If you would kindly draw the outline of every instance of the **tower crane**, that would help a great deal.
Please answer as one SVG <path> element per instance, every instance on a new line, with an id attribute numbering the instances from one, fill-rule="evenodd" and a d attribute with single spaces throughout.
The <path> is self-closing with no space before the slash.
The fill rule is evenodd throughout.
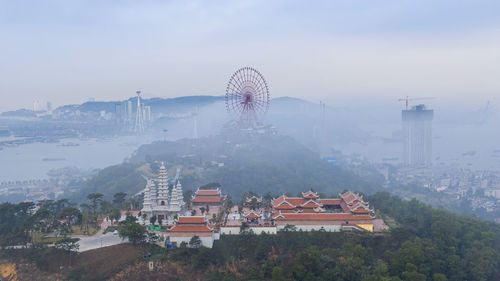
<path id="1" fill-rule="evenodd" d="M 398 101 L 405 101 L 406 109 L 407 110 L 408 110 L 409 102 L 409 101 L 418 100 L 431 99 L 435 99 L 435 97 L 414 97 L 406 96 L 406 97 L 398 99 Z"/>

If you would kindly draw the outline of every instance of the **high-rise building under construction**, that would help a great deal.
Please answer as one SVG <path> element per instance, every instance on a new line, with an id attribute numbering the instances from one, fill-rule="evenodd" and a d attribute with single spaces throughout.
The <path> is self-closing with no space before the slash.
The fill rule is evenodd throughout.
<path id="1" fill-rule="evenodd" d="M 403 146 L 403 163 L 409 166 L 430 166 L 432 163 L 432 130 L 433 110 L 426 109 L 425 105 L 421 104 L 402 111 Z"/>

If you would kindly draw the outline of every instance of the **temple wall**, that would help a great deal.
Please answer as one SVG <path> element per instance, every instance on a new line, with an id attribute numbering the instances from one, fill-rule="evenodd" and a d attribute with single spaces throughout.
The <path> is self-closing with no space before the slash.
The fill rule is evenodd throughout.
<path id="1" fill-rule="evenodd" d="M 196 235 L 200 237 L 210 237 L 212 236 L 212 232 L 170 232 L 170 237 L 192 237 Z"/>
<path id="2" fill-rule="evenodd" d="M 278 229 L 274 226 L 270 227 L 252 227 L 252 226 L 248 228 L 253 231 L 256 235 L 261 234 L 264 232 L 268 234 L 276 234 Z M 240 232 L 240 227 L 238 226 L 224 226 L 220 228 L 220 232 L 221 234 L 232 235 L 238 235 Z"/>
<path id="3" fill-rule="evenodd" d="M 172 242 L 176 242 L 178 248 L 182 242 L 184 242 L 189 243 L 192 237 L 196 235 L 198 235 L 202 243 L 202 246 L 209 248 L 213 247 L 214 238 L 215 238 L 213 234 L 211 233 L 210 232 L 210 236 L 200 236 L 201 234 L 199 233 L 195 234 L 193 233 L 192 235 L 188 236 L 173 236 L 175 237 L 170 236 L 170 241 Z"/>
<path id="4" fill-rule="evenodd" d="M 328 232 L 337 232 L 341 231 L 342 226 L 340 224 L 336 225 L 332 224 L 309 224 L 299 223 L 287 222 L 286 224 L 278 225 L 277 224 L 277 229 L 278 231 L 283 229 L 287 224 L 295 226 L 296 230 L 299 231 L 299 230 L 306 231 L 318 231 L 322 229 L 323 229 Z"/>
<path id="5" fill-rule="evenodd" d="M 323 221 L 315 220 L 295 220 L 297 221 L 291 220 L 277 220 L 276 219 L 275 224 L 280 226 L 284 226 L 288 224 L 293 225 L 341 225 L 345 224 L 346 220 L 333 220 L 329 221 L 327 220 Z M 349 224 L 372 224 L 374 220 L 349 220 Z"/>

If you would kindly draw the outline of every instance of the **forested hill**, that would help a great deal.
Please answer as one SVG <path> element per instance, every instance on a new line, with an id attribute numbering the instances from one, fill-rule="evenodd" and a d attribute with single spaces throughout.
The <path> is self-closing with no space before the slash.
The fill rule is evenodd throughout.
<path id="1" fill-rule="evenodd" d="M 492 280 L 500 280 L 500 226 L 492 223 L 480 221 L 429 206 L 416 200 L 406 201 L 384 192 L 379 192 L 367 198 L 375 208 L 386 218 L 393 217 L 397 223 L 389 233 L 377 234 L 368 233 L 288 232 L 281 232 L 276 235 L 251 235 L 225 236 L 214 244 L 214 249 L 180 249 L 166 254 L 159 251 L 154 259 L 167 261 L 185 272 L 178 280 L 192 280 L 198 278 L 202 280 L 278 280 L 317 281 L 324 280 L 401 281 Z M 134 274 L 145 274 L 152 279 L 160 275 L 150 276 L 143 271 Z"/>
<path id="2" fill-rule="evenodd" d="M 37 276 L 37 280 L 221 280 L 241 281 L 274 280 L 318 281 L 326 280 L 365 281 L 452 281 L 467 280 L 471 281 L 500 280 L 500 226 L 493 223 L 481 221 L 432 207 L 416 200 L 406 201 L 384 192 L 366 196 L 379 215 L 390 221 L 391 231 L 382 233 L 336 232 L 311 232 L 293 231 L 293 227 L 274 235 L 245 233 L 240 235 L 225 235 L 215 242 L 213 248 L 180 248 L 168 250 L 149 244 L 134 245 L 130 244 L 107 247 L 75 255 L 72 268 L 66 268 L 68 254 L 54 249 L 35 248 L 22 250 L 0 250 L 0 263 L 4 261 L 18 264 L 18 276 Z M 16 205 L 5 203 L 0 205 L 0 246 L 13 237 L 22 238 L 33 219 L 43 219 L 43 217 L 20 211 L 26 203 Z M 148 269 L 148 261 L 153 261 L 156 267 L 152 272 Z"/>
<path id="3" fill-rule="evenodd" d="M 359 176 L 338 166 L 330 164 L 323 160 L 319 156 L 290 137 L 278 136 L 230 136 L 226 135 L 197 139 L 185 139 L 173 142 L 162 141 L 140 147 L 126 163 L 104 169 L 82 189 L 82 196 L 92 192 L 99 192 L 109 196 L 120 191 L 134 194 L 144 188 L 145 182 L 141 174 L 149 176 L 157 172 L 158 165 L 161 161 L 165 161 L 172 177 L 178 167 L 182 168 L 181 178 L 184 189 L 194 190 L 202 185 L 215 182 L 221 184 L 223 192 L 237 198 L 245 191 L 252 191 L 264 194 L 269 192 L 273 195 L 277 195 L 287 192 L 296 193 L 310 188 L 328 195 L 336 195 L 341 191 L 345 189 L 357 190 L 372 193 L 380 189 L 381 177 L 374 176 L 369 178 Z"/>

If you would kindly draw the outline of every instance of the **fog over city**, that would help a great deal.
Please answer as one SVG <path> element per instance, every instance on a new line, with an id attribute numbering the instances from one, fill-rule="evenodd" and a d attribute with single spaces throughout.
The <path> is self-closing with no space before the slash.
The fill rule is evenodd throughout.
<path id="1" fill-rule="evenodd" d="M 277 1 L 126 0 L 122 1 L 0 0 L 0 280 L 429 280 L 500 280 L 500 2 L 491 0 Z"/>
<path id="2" fill-rule="evenodd" d="M 363 2 L 352 5 L 337 1 L 318 1 L 311 5 L 296 1 L 255 1 L 206 3 L 202 1 L 139 2 L 63 1 L 27 1 L 20 3 L 2 2 L 0 28 L 6 39 L 0 48 L 2 54 L 0 94 L 3 98 L 0 111 L 43 106 L 49 101 L 53 107 L 68 104 L 79 104 L 89 100 L 116 101 L 127 99 L 139 88 L 146 98 L 167 98 L 196 95 L 223 95 L 227 78 L 237 67 L 248 65 L 258 68 L 271 83 L 272 97 L 295 97 L 314 103 L 325 102 L 332 115 L 346 121 L 327 120 L 337 134 L 354 126 L 365 132 L 367 137 L 391 138 L 394 132 L 401 129 L 400 111 L 405 103 L 397 100 L 406 96 L 434 98 L 421 101 L 436 111 L 434 125 L 435 155 L 456 160 L 461 153 L 480 149 L 495 150 L 497 110 L 500 101 L 499 56 L 500 20 L 496 16 L 500 6 L 494 1 L 467 2 L 401 1 Z M 470 160 L 481 168 L 494 167 L 499 162 L 490 158 L 490 151 L 483 151 Z M 285 127 L 294 127 L 297 123 L 287 124 L 275 107 L 269 118 Z M 379 154 L 367 157 L 396 156 L 389 150 L 377 150 Z M 207 116 L 224 119 L 223 111 L 219 108 Z M 363 147 L 346 146 L 352 153 Z M 364 144 L 365 139 L 351 141 Z"/>
<path id="3" fill-rule="evenodd" d="M 413 129 L 405 125 L 402 111 L 422 104 L 433 113 L 425 138 L 429 144 L 422 148 L 427 163 L 436 169 L 443 166 L 479 170 L 500 170 L 500 134 L 498 130 L 500 95 L 500 54 L 500 21 L 497 16 L 500 6 L 496 1 L 444 1 L 437 3 L 433 1 L 368 1 L 348 4 L 341 1 L 317 1 L 313 4 L 296 1 L 253 1 L 208 3 L 203 1 L 127 1 L 123 2 L 81 1 L 25 1 L 21 3 L 3 2 L 0 17 L 0 30 L 6 39 L 1 45 L 0 86 L 3 138 L 4 149 L 0 182 L 25 178 L 24 171 L 9 164 L 15 161 L 32 170 L 33 178 L 45 178 L 51 169 L 72 166 L 87 169 L 102 168 L 119 163 L 131 155 L 134 147 L 157 140 L 175 140 L 219 135 L 234 116 L 225 101 L 227 81 L 238 68 L 248 66 L 258 69 L 268 83 L 271 98 L 268 111 L 259 121 L 274 127 L 279 134 L 292 137 L 322 157 L 348 155 L 378 164 L 399 165 L 409 156 L 403 144 L 411 145 Z M 62 157 L 64 145 L 52 151 L 48 144 L 64 136 L 72 143 L 77 139 L 109 136 L 122 143 L 120 151 L 98 145 L 90 150 L 75 145 L 67 157 Z M 140 90 L 143 103 L 147 108 L 146 137 L 135 136 L 136 90 Z M 74 126 L 67 123 L 58 127 L 58 121 L 83 122 Z M 103 159 L 96 162 L 89 150 L 101 155 Z M 59 159 L 63 160 L 40 163 L 39 159 Z M 84 122 L 96 122 L 94 131 Z M 125 141 L 120 135 L 135 139 Z"/>
<path id="4" fill-rule="evenodd" d="M 35 100 L 43 104 L 48 101 L 56 105 L 81 103 L 93 98 L 97 100 L 118 100 L 126 98 L 137 89 L 158 97 L 171 97 L 191 95 L 223 95 L 225 78 L 241 65 L 251 65 L 261 70 L 272 83 L 273 97 L 290 96 L 316 101 L 327 100 L 330 105 L 364 100 L 371 104 L 384 98 L 389 100 L 402 96 L 435 96 L 444 104 L 480 107 L 488 101 L 498 102 L 499 72 L 500 20 L 497 16 L 500 6 L 497 1 L 364 1 L 354 3 L 339 1 L 316 1 L 312 4 L 299 1 L 223 1 L 210 2 L 198 1 L 32 1 L 2 1 L 0 13 L 0 30 L 2 34 L 0 74 L 2 78 L 0 94 L 3 98 L 0 111 L 32 107 Z"/>

